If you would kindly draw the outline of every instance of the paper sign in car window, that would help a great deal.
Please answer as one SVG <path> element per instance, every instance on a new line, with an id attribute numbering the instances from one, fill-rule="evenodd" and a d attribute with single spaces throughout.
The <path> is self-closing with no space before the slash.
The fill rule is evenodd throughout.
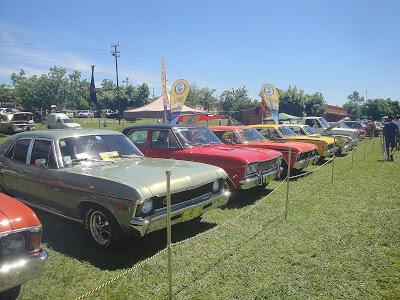
<path id="1" fill-rule="evenodd" d="M 119 153 L 116 151 L 113 151 L 109 152 L 103 152 L 99 153 L 100 157 L 104 160 L 110 160 L 110 159 L 119 157 Z"/>

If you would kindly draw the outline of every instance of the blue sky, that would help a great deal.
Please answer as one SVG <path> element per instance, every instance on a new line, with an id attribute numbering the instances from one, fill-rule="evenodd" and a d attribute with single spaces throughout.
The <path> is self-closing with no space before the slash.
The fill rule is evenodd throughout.
<path id="1" fill-rule="evenodd" d="M 285 90 L 290 84 L 308 92 L 322 92 L 327 102 L 331 104 L 342 104 L 354 89 L 364 94 L 367 89 L 369 98 L 385 97 L 400 100 L 400 1 L 288 1 L 284 0 L 276 1 L 111 1 L 25 1 L 0 1 L 0 83 L 10 83 L 9 75 L 23 67 L 29 75 L 45 72 L 53 65 L 66 67 L 68 71 L 76 69 L 82 72 L 83 77 L 90 79 L 90 65 L 94 64 L 96 83 L 107 77 L 115 80 L 114 62 L 110 45 L 116 42 L 120 45 L 121 56 L 119 62 L 120 80 L 127 78 L 134 83 L 146 82 L 155 88 L 155 94 L 160 94 L 160 58 L 165 57 L 169 84 L 182 77 L 202 87 L 206 86 L 217 89 L 218 94 L 223 90 L 245 86 L 252 97 L 256 99 L 261 84 L 269 82 Z"/>

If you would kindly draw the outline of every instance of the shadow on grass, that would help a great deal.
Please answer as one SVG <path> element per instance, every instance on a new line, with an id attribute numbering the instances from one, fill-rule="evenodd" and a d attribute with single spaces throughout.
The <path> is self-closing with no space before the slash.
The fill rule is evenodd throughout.
<path id="1" fill-rule="evenodd" d="M 162 230 L 154 232 L 142 238 L 133 236 L 128 238 L 119 249 L 111 250 L 99 250 L 92 246 L 87 235 L 83 225 L 61 218 L 36 209 L 35 210 L 43 225 L 42 242 L 47 244 L 48 248 L 81 261 L 86 261 L 100 269 L 105 270 L 115 270 L 130 267 L 139 262 L 155 254 L 166 247 L 166 230 Z M 175 225 L 172 228 L 172 237 L 174 243 L 194 236 L 215 226 L 207 222 L 197 222 L 195 220 Z"/>
<path id="2" fill-rule="evenodd" d="M 266 188 L 259 186 L 261 187 L 255 187 L 251 189 L 247 190 L 240 190 L 234 198 L 229 200 L 229 201 L 226 205 L 221 208 L 223 209 L 235 209 L 242 208 L 248 205 L 250 205 L 257 201 L 259 199 L 264 197 L 273 191 L 272 189 L 264 189 Z"/>

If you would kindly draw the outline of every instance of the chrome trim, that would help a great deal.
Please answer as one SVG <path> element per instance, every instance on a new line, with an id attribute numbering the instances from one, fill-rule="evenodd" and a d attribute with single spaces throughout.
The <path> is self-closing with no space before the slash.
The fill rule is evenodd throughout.
<path id="1" fill-rule="evenodd" d="M 27 281 L 40 276 L 43 270 L 45 264 L 48 259 L 48 255 L 46 251 L 42 249 L 38 254 L 34 254 L 30 255 L 22 256 L 12 261 L 3 262 L 0 266 L 0 292 L 2 292 L 22 284 Z"/>
<path id="2" fill-rule="evenodd" d="M 182 220 L 182 215 L 185 210 L 201 207 L 201 211 L 200 216 L 206 211 L 217 208 L 226 204 L 230 196 L 230 192 L 226 190 L 223 190 L 218 193 L 209 193 L 205 195 L 192 199 L 188 201 L 176 204 L 171 207 L 171 225 L 191 220 Z M 153 214 L 144 218 L 140 217 L 134 217 L 130 222 L 130 227 L 132 228 L 133 232 L 143 236 L 151 232 L 162 229 L 166 227 L 166 207 L 155 210 Z"/>
<path id="3" fill-rule="evenodd" d="M 270 182 L 279 176 L 280 172 L 280 165 L 276 165 L 272 171 L 270 168 L 270 170 L 264 173 L 247 178 L 241 181 L 240 182 L 240 186 L 243 190 L 252 188 L 256 186 L 262 185 Z"/>
<path id="4" fill-rule="evenodd" d="M 303 160 L 297 161 L 294 163 L 293 168 L 296 169 L 300 170 L 308 166 L 309 165 L 315 165 L 318 160 L 319 160 L 320 156 L 318 155 L 314 155 L 314 156 L 307 158 Z"/>
<path id="5" fill-rule="evenodd" d="M 6 231 L 2 232 L 0 232 L 0 239 L 8 235 L 12 234 L 26 231 L 33 232 L 38 232 L 42 229 L 42 225 L 38 225 L 38 226 L 27 227 L 19 229 Z"/>
<path id="6" fill-rule="evenodd" d="M 330 156 L 337 152 L 337 149 L 338 151 L 339 147 L 332 147 L 334 148 L 327 149 L 323 152 L 322 156 L 327 157 L 325 156 Z"/>

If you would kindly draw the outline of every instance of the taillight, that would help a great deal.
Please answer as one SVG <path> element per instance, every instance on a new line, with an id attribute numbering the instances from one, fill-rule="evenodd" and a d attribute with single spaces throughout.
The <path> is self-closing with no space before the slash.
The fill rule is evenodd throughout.
<path id="1" fill-rule="evenodd" d="M 32 252 L 36 252 L 39 251 L 41 242 L 41 230 L 33 232 L 29 232 L 29 238 L 28 251 Z"/>

